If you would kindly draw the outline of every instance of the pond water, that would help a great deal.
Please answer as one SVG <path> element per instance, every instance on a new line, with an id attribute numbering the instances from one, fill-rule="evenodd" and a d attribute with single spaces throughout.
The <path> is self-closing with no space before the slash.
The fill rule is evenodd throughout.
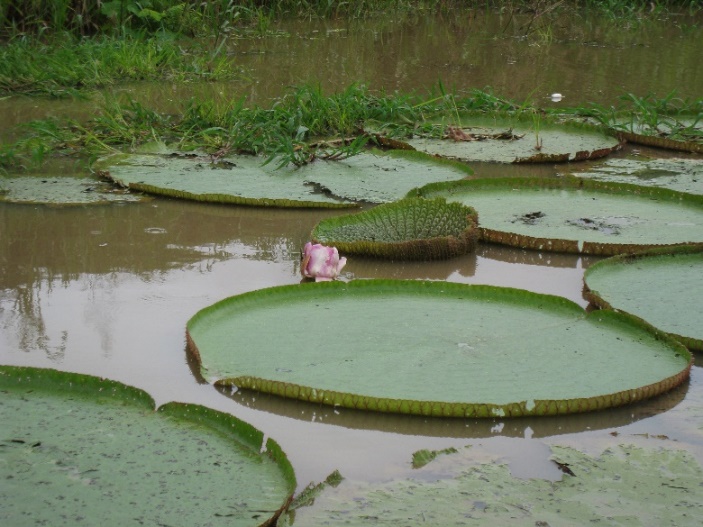
<path id="1" fill-rule="evenodd" d="M 108 377 L 146 390 L 161 404 L 172 400 L 197 403 L 231 413 L 259 428 L 279 442 L 294 464 L 300 486 L 323 479 L 336 468 L 347 478 L 377 481 L 408 475 L 413 451 L 476 444 L 505 456 L 516 475 L 555 478 L 561 474 L 548 460 L 548 443 L 571 444 L 585 448 L 629 441 L 636 436 L 666 437 L 703 459 L 703 437 L 700 419 L 703 402 L 703 369 L 694 366 L 690 382 L 662 397 L 633 406 L 578 416 L 538 419 L 449 420 L 373 414 L 308 405 L 250 393 L 221 393 L 201 381 L 185 351 L 185 323 L 196 311 L 228 296 L 270 286 L 299 282 L 300 250 L 317 222 L 335 212 L 274 210 L 207 205 L 157 198 L 143 202 L 95 206 L 49 207 L 0 203 L 0 363 L 48 367 Z M 613 104 L 624 91 L 663 96 L 675 89 L 683 97 L 700 97 L 703 93 L 703 70 L 699 66 L 703 30 L 682 15 L 668 22 L 646 23 L 631 29 L 593 19 L 558 20 L 539 34 L 521 35 L 525 23 L 490 13 L 461 15 L 352 22 L 300 22 L 281 24 L 274 36 L 233 42 L 229 52 L 246 74 L 246 80 L 223 84 L 122 86 L 113 91 L 170 110 L 192 95 L 265 101 L 284 92 L 289 85 L 313 81 L 332 91 L 360 81 L 377 89 L 424 92 L 439 80 L 459 91 L 491 86 L 497 94 L 521 100 L 544 97 L 557 91 L 566 95 L 563 104 L 596 103 Z M 597 259 L 481 245 L 475 254 L 436 263 L 394 263 L 351 257 L 342 279 L 375 277 L 442 280 L 509 286 L 566 297 L 582 305 L 583 270 Z M 11 97 L 0 102 L 0 119 L 9 138 L 12 125 L 46 115 L 88 117 L 100 101 L 99 96 L 87 101 L 52 101 Z M 474 164 L 477 176 L 550 176 L 571 171 L 583 165 L 549 165 L 529 167 Z M 620 155 L 672 156 L 663 152 L 627 147 Z M 335 337 L 311 322 L 310 336 Z M 563 372 L 578 382 L 578 371 Z"/>

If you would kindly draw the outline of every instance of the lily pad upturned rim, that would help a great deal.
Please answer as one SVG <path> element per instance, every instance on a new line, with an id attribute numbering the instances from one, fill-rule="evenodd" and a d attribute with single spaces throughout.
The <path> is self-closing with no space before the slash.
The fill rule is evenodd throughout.
<path id="1" fill-rule="evenodd" d="M 614 392 L 569 399 L 530 399 L 507 403 L 428 401 L 372 396 L 246 375 L 214 379 L 215 386 L 251 390 L 313 403 L 362 410 L 440 417 L 485 418 L 559 415 L 593 411 L 629 404 L 656 396 L 672 389 L 688 379 L 693 361 L 692 355 L 681 343 L 642 320 L 614 310 L 602 310 L 589 314 L 576 304 L 564 298 L 511 288 L 443 282 L 407 280 L 374 280 L 343 282 L 326 282 L 272 287 L 227 298 L 201 310 L 188 321 L 186 329 L 187 350 L 200 366 L 204 366 L 199 348 L 192 335 L 193 327 L 221 308 L 233 303 L 256 301 L 257 297 L 274 299 L 279 306 L 290 296 L 315 294 L 315 302 L 337 295 L 341 292 L 372 290 L 376 295 L 380 291 L 385 296 L 406 288 L 432 293 L 440 292 L 450 298 L 455 294 L 469 294 L 484 298 L 489 297 L 493 303 L 506 298 L 508 303 L 527 303 L 524 299 L 544 301 L 539 311 L 572 311 L 587 320 L 597 317 L 599 323 L 627 328 L 631 331 L 649 334 L 651 338 L 676 351 L 675 355 L 685 361 L 685 366 L 672 375 L 649 384 Z"/>
<path id="2" fill-rule="evenodd" d="M 559 128 L 572 133 L 579 132 L 611 138 L 616 142 L 613 144 L 592 150 L 548 153 L 536 149 L 532 154 L 514 158 L 509 161 L 496 160 L 492 162 L 519 164 L 562 163 L 599 159 L 621 149 L 625 141 L 615 130 L 600 124 L 569 119 L 563 115 L 554 115 L 543 113 L 538 110 L 533 111 L 529 110 L 518 111 L 512 110 L 482 111 L 460 111 L 458 115 L 453 114 L 448 118 L 434 120 L 430 117 L 430 122 L 444 123 L 456 120 L 501 120 L 506 121 L 509 125 L 515 123 L 531 128 L 538 134 L 543 126 L 547 128 Z M 408 141 L 397 141 L 406 148 L 417 149 Z M 447 156 L 434 152 L 435 156 L 452 160 L 452 156 Z M 463 162 L 471 163 L 474 159 L 462 158 Z M 540 124 L 535 125 L 535 117 Z M 436 139 L 441 141 L 446 139 Z"/>
<path id="3" fill-rule="evenodd" d="M 117 153 L 103 158 L 96 163 L 101 175 L 116 185 L 147 194 L 207 203 L 247 206 L 306 209 L 351 209 L 360 207 L 361 202 L 382 203 L 398 200 L 415 185 L 422 185 L 430 181 L 458 180 L 472 175 L 473 171 L 466 164 L 416 151 L 394 150 L 381 150 L 373 148 L 346 159 L 338 160 L 321 160 L 299 167 L 288 166 L 277 169 L 265 164 L 265 157 L 244 154 L 231 156 L 215 162 L 209 157 L 198 155 L 129 154 Z M 211 173 L 210 181 L 200 192 L 197 187 L 203 185 L 202 173 L 193 188 L 193 177 L 182 178 L 176 185 L 171 181 L 163 181 L 164 176 L 190 174 L 193 169 L 201 170 L 208 165 L 220 171 Z M 240 175 L 254 176 L 238 180 L 235 174 L 223 174 L 225 169 L 241 170 Z M 156 168 L 147 173 L 132 173 L 135 167 L 149 167 L 155 163 Z M 341 172 L 352 169 L 364 176 L 355 178 L 353 174 L 339 174 L 341 166 Z M 379 165 L 405 163 L 403 169 Z M 379 174 L 391 175 L 381 182 Z M 317 192 L 310 192 L 309 187 L 317 188 Z M 227 181 L 223 188 L 220 181 Z M 365 157 L 369 161 L 363 167 Z M 170 159 L 172 167 L 166 166 Z"/>
<path id="4" fill-rule="evenodd" d="M 333 217 L 322 220 L 314 228 L 311 235 L 313 242 L 336 246 L 341 253 L 402 260 L 429 260 L 446 259 L 465 254 L 475 249 L 478 237 L 478 213 L 471 207 L 457 203 L 449 203 L 442 198 L 427 199 L 423 198 L 404 198 L 395 202 L 376 206 L 372 209 L 355 214 Z M 370 220 L 380 229 L 386 226 L 385 218 L 391 223 L 395 215 L 410 214 L 421 206 L 426 208 L 433 207 L 440 212 L 457 216 L 466 226 L 460 234 L 450 233 L 442 234 L 438 233 L 433 236 L 424 238 L 420 237 L 392 242 L 377 241 L 372 237 L 373 232 L 368 232 L 366 238 L 349 239 L 335 238 L 335 230 Z"/>
<path id="5" fill-rule="evenodd" d="M 610 309 L 627 313 L 631 316 L 647 324 L 650 323 L 634 314 L 618 308 L 603 298 L 598 292 L 591 290 L 588 284 L 588 277 L 596 271 L 607 267 L 624 263 L 631 263 L 651 257 L 675 257 L 679 255 L 703 254 L 703 243 L 687 244 L 669 247 L 661 247 L 629 254 L 617 255 L 595 263 L 584 272 L 584 285 L 583 296 L 591 304 L 599 309 Z M 679 341 L 689 349 L 698 352 L 703 352 L 703 340 L 688 336 L 668 332 L 669 335 Z"/>
<path id="6" fill-rule="evenodd" d="M 435 194 L 444 195 L 448 198 L 454 193 L 472 189 L 531 188 L 583 190 L 613 194 L 642 196 L 663 201 L 681 203 L 699 208 L 703 211 L 703 195 L 697 195 L 664 188 L 638 185 L 625 183 L 600 181 L 568 175 L 556 178 L 521 177 L 501 178 L 484 178 L 437 183 L 433 183 L 411 190 L 407 196 L 431 197 Z M 612 256 L 639 252 L 659 247 L 673 247 L 685 244 L 686 240 L 669 243 L 655 244 L 581 242 L 569 239 L 541 238 L 479 226 L 480 241 L 534 250 L 602 256 Z"/>
<path id="7" fill-rule="evenodd" d="M 278 468 L 285 483 L 287 496 L 271 517 L 256 520 L 253 525 L 265 526 L 274 525 L 277 519 L 290 503 L 297 485 L 295 473 L 292 465 L 278 443 L 250 424 L 232 415 L 203 406 L 189 403 L 169 402 L 157 407 L 154 400 L 147 392 L 119 382 L 99 377 L 50 369 L 21 366 L 12 366 L 0 365 L 0 391 L 5 387 L 14 387 L 27 390 L 27 393 L 66 394 L 77 398 L 82 397 L 94 403 L 102 399 L 112 399 L 121 401 L 127 405 L 150 412 L 155 412 L 173 419 L 185 421 L 209 428 L 229 441 L 242 446 L 254 456 L 264 456 L 272 460 Z"/>
<path id="8" fill-rule="evenodd" d="M 696 153 L 703 153 L 703 143 L 691 141 L 685 141 L 669 138 L 671 137 L 643 134 L 630 131 L 625 131 L 614 129 L 611 131 L 618 136 L 621 140 L 636 144 L 669 150 Z"/>

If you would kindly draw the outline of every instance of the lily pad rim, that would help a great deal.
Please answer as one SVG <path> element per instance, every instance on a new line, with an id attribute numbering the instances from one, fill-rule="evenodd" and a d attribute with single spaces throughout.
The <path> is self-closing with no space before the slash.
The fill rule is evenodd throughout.
<path id="1" fill-rule="evenodd" d="M 224 436 L 229 442 L 236 443 L 246 448 L 254 454 L 267 456 L 274 462 L 280 471 L 285 482 L 288 496 L 274 517 L 280 515 L 292 498 L 297 484 L 294 470 L 285 453 L 277 442 L 247 422 L 231 414 L 197 404 L 169 401 L 157 407 L 154 399 L 144 390 L 106 378 L 54 369 L 24 366 L 0 365 L 0 391 L 3 386 L 31 387 L 31 391 L 51 395 L 57 393 L 70 393 L 92 401 L 111 397 L 110 392 L 121 401 L 136 407 L 150 410 L 157 414 L 163 414 L 179 420 L 194 422 Z"/>
<path id="2" fill-rule="evenodd" d="M 343 253 L 374 257 L 407 259 L 403 255 L 417 243 L 428 244 L 433 246 L 441 244 L 449 244 L 454 241 L 458 244 L 463 240 L 467 250 L 457 251 L 450 251 L 446 258 L 460 255 L 470 251 L 475 248 L 479 225 L 477 210 L 470 206 L 458 203 L 447 202 L 444 198 L 405 197 L 393 202 L 378 205 L 370 209 L 354 214 L 336 216 L 324 219 L 317 223 L 310 234 L 313 242 L 336 246 Z M 457 209 L 463 213 L 466 224 L 461 234 L 437 234 L 433 236 L 422 238 L 409 238 L 404 240 L 386 241 L 369 240 L 362 238 L 342 240 L 327 236 L 320 238 L 320 227 L 322 226 L 330 230 L 359 223 L 358 218 L 375 217 L 388 209 L 392 210 L 404 206 L 412 207 L 418 200 L 443 206 L 447 209 Z M 424 253 L 429 250 L 428 246 L 416 249 Z M 419 260 L 425 259 L 418 255 Z"/>
<path id="3" fill-rule="evenodd" d="M 433 183 L 411 190 L 405 197 L 424 197 L 441 196 L 449 199 L 453 193 L 464 191 L 532 189 L 565 190 L 581 190 L 612 195 L 648 197 L 652 199 L 682 204 L 698 208 L 703 212 L 703 195 L 688 193 L 667 188 L 597 180 L 569 175 L 557 177 L 525 177 L 483 178 Z M 596 242 L 586 241 L 581 245 L 578 240 L 558 238 L 541 238 L 509 231 L 495 230 L 479 225 L 480 237 L 482 241 L 519 247 L 525 249 L 609 256 L 637 252 L 657 247 L 674 247 L 687 242 L 680 240 L 672 243 L 652 244 Z M 504 240 L 506 235 L 516 238 L 507 244 Z"/>
<path id="4" fill-rule="evenodd" d="M 656 248 L 627 254 L 616 255 L 597 262 L 584 271 L 584 298 L 599 309 L 604 310 L 612 310 L 624 313 L 646 324 L 650 324 L 645 319 L 627 311 L 616 307 L 609 302 L 597 291 L 592 290 L 588 284 L 588 278 L 590 274 L 606 267 L 623 263 L 630 263 L 642 259 L 653 257 L 675 257 L 680 255 L 703 254 L 703 243 L 696 243 L 692 244 L 681 244 Z M 703 340 L 674 333 L 668 332 L 666 333 L 693 351 L 698 352 L 703 352 Z"/>
<path id="5" fill-rule="evenodd" d="M 356 409 L 439 417 L 480 418 L 513 417 L 555 415 L 605 409 L 635 402 L 664 393 L 688 379 L 693 362 L 693 357 L 686 347 L 677 340 L 646 322 L 627 313 L 614 310 L 599 310 L 589 313 L 576 303 L 563 297 L 532 292 L 515 288 L 473 284 L 419 280 L 363 279 L 347 282 L 338 281 L 285 285 L 251 291 L 223 299 L 199 311 L 187 322 L 186 329 L 187 349 L 198 364 L 202 366 L 200 353 L 190 333 L 193 325 L 213 311 L 233 302 L 256 300 L 256 296 L 294 293 L 308 288 L 306 292 L 334 294 L 340 289 L 380 287 L 376 294 L 383 294 L 386 288 L 445 288 L 441 293 L 466 292 L 477 294 L 497 293 L 507 295 L 512 302 L 522 304 L 519 299 L 523 297 L 542 299 L 548 304 L 544 307 L 557 310 L 566 308 L 580 314 L 586 319 L 602 317 L 652 335 L 658 340 L 663 342 L 686 360 L 686 366 L 677 373 L 654 383 L 608 394 L 599 394 L 591 397 L 574 399 L 526 400 L 503 404 L 472 402 L 423 401 L 386 398 L 325 389 L 245 375 L 219 378 L 212 383 L 218 387 L 237 387 L 314 403 Z M 569 409 L 575 405 L 579 410 Z M 370 402 L 373 408 L 367 408 Z"/>

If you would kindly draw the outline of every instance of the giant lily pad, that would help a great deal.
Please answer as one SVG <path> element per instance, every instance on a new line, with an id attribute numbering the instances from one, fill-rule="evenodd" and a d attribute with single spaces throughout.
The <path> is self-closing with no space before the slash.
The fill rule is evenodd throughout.
<path id="1" fill-rule="evenodd" d="M 587 315 L 578 305 L 562 298 L 511 289 L 440 282 L 360 280 L 348 283 L 334 282 L 277 287 L 231 297 L 199 312 L 187 323 L 187 345 L 201 366 L 204 377 L 217 384 L 234 386 L 312 402 L 368 410 L 442 416 L 484 417 L 560 414 L 600 409 L 636 401 L 665 391 L 686 380 L 692 360 L 686 348 L 640 321 L 609 310 Z"/>
<path id="2" fill-rule="evenodd" d="M 317 492 L 314 500 L 309 500 L 287 517 L 286 525 L 313 527 L 320 525 L 354 525 L 423 526 L 427 525 L 472 526 L 498 525 L 502 526 L 611 525 L 675 525 L 679 527 L 698 527 L 703 510 L 703 470 L 694 456 L 684 451 L 616 444 L 594 457 L 569 447 L 553 446 L 552 460 L 568 471 L 560 480 L 523 479 L 512 476 L 509 467 L 497 460 L 477 464 L 474 449 L 462 449 L 454 453 L 446 453 L 419 470 L 415 477 L 379 483 L 365 483 L 346 480 L 335 486 L 326 483 Z"/>
<path id="3" fill-rule="evenodd" d="M 606 308 L 614 307 L 640 317 L 662 330 L 675 336 L 690 348 L 703 351 L 703 325 L 700 320 L 703 309 L 703 245 L 682 247 L 667 251 L 659 250 L 632 255 L 621 256 L 601 261 L 588 269 L 584 277 L 587 289 L 586 297 L 595 305 Z"/>
<path id="4" fill-rule="evenodd" d="M 683 158 L 665 159 L 644 159 L 639 158 L 623 158 L 607 159 L 601 164 L 590 167 L 583 171 L 574 173 L 580 177 L 586 177 L 601 181 L 629 183 L 646 186 L 656 186 L 688 193 L 703 194 L 703 159 L 687 159 Z"/>
<path id="5" fill-rule="evenodd" d="M 576 178 L 545 179 L 533 178 L 503 178 L 465 181 L 442 184 L 432 184 L 411 193 L 426 197 L 441 197 L 472 206 L 477 210 L 481 219 L 480 236 L 485 241 L 538 250 L 603 255 L 611 255 L 647 249 L 651 247 L 703 242 L 703 197 L 664 189 L 614 183 L 599 182 Z"/>
<path id="6" fill-rule="evenodd" d="M 656 112 L 650 112 L 644 119 L 635 112 L 630 114 L 629 118 L 618 115 L 614 116 L 606 122 L 616 134 L 622 139 L 632 143 L 659 148 L 677 151 L 697 153 L 703 153 L 703 125 L 700 114 L 668 115 Z"/>
<path id="7" fill-rule="evenodd" d="M 114 182 L 131 189 L 173 197 L 209 202 L 285 207 L 324 207 L 328 208 L 355 207 L 359 201 L 376 203 L 389 202 L 401 198 L 413 187 L 433 182 L 459 180 L 470 174 L 470 169 L 458 163 L 443 162 L 416 152 L 397 152 L 385 154 L 376 152 L 361 154 L 342 161 L 329 161 L 319 160 L 300 168 L 290 167 L 276 169 L 274 164 L 262 165 L 263 159 L 252 156 L 237 156 L 212 163 L 208 158 L 179 156 L 137 155 L 122 155 L 103 161 L 100 166 Z"/>
<path id="8" fill-rule="evenodd" d="M 114 188 L 114 186 L 91 177 L 78 177 L 74 176 L 41 174 L 37 175 L 8 176 L 0 179 L 0 201 L 31 204 L 62 205 L 76 205 L 99 204 L 111 202 L 129 202 L 142 200 L 141 196 L 129 194 L 124 191 Z"/>
<path id="9" fill-rule="evenodd" d="M 154 402 L 145 392 L 113 382 L 81 375 L 29 368 L 0 367 L 0 417 L 3 423 L 0 435 L 0 495 L 3 525 L 127 525 L 270 525 L 287 504 L 295 488 L 295 479 L 291 465 L 276 443 L 270 439 L 264 444 L 261 432 L 231 416 L 196 405 L 169 403 L 154 411 Z"/>
<path id="10" fill-rule="evenodd" d="M 403 260 L 428 260 L 448 258 L 469 252 L 475 248 L 478 235 L 478 217 L 474 209 L 457 203 L 448 203 L 443 199 L 407 198 L 396 202 L 377 206 L 370 210 L 356 214 L 330 218 L 321 221 L 312 231 L 312 238 L 318 243 L 335 246 L 344 254 L 359 254 Z"/>
<path id="11" fill-rule="evenodd" d="M 418 137 L 408 140 L 408 144 L 420 151 L 462 161 L 483 161 L 509 163 L 528 163 L 577 161 L 602 157 L 620 148 L 620 141 L 597 128 L 573 125 L 557 124 L 545 121 L 545 117 L 535 114 L 532 119 L 501 117 L 470 116 L 464 119 L 463 125 L 451 126 L 445 138 Z"/>

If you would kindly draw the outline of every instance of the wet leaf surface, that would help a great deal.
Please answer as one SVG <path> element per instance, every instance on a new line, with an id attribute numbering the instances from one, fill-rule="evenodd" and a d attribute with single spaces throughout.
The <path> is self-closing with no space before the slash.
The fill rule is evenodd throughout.
<path id="1" fill-rule="evenodd" d="M 203 376 L 221 386 L 234 386 L 312 402 L 366 410 L 440 416 L 493 417 L 572 413 L 617 406 L 669 390 L 687 378 L 691 359 L 684 347 L 613 311 L 601 311 L 588 315 L 577 305 L 561 298 L 510 289 L 434 282 L 379 280 L 356 280 L 348 283 L 334 282 L 277 287 L 231 297 L 200 311 L 187 323 L 189 348 L 201 365 Z M 315 328 L 334 328 L 334 338 L 315 333 Z M 578 375 L 578 384 L 563 373 L 568 371 Z"/>
<path id="2" fill-rule="evenodd" d="M 261 525 L 285 505 L 296 484 L 292 468 L 274 442 L 263 445 L 263 433 L 235 418 L 200 406 L 169 403 L 154 411 L 154 403 L 145 392 L 110 381 L 74 374 L 28 368 L 0 367 L 0 416 L 4 425 L 0 434 L 0 500 L 3 504 L 0 517 L 6 525 L 48 524 L 57 526 L 135 524 L 182 525 L 223 525 L 221 518 L 227 518 L 227 525 Z M 259 452 L 266 445 L 268 454 Z"/>
<path id="3" fill-rule="evenodd" d="M 360 525 L 372 522 L 376 525 L 463 525 L 540 526 L 604 524 L 611 525 L 658 525 L 697 526 L 703 511 L 703 471 L 695 457 L 685 451 L 642 448 L 631 445 L 615 445 L 592 457 L 570 447 L 554 446 L 552 460 L 566 470 L 559 482 L 540 479 L 520 479 L 512 476 L 508 467 L 499 461 L 478 464 L 472 460 L 473 450 L 463 450 L 443 456 L 443 461 L 452 463 L 454 476 L 425 480 L 421 476 L 384 483 L 362 483 L 346 480 L 336 488 L 326 487 L 311 506 L 298 508 L 287 524 L 306 526 L 327 525 L 338 523 Z M 434 461 L 418 472 L 431 469 Z"/>

